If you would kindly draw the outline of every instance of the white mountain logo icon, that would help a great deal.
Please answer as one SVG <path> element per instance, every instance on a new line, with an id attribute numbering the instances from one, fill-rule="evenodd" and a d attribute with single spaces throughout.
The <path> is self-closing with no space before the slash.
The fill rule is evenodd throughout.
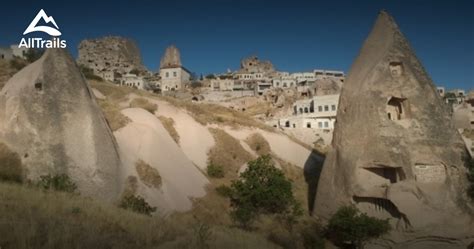
<path id="1" fill-rule="evenodd" d="M 39 31 L 44 32 L 52 36 L 59 36 L 62 34 L 59 30 L 59 28 L 54 19 L 52 16 L 47 16 L 47 15 L 43 9 L 41 9 L 33 20 L 24 32 L 23 35 L 25 35 L 29 33 Z M 46 26 L 36 26 L 40 20 L 41 19 L 42 19 L 47 23 L 52 23 L 56 28 L 56 29 L 52 27 Z"/>

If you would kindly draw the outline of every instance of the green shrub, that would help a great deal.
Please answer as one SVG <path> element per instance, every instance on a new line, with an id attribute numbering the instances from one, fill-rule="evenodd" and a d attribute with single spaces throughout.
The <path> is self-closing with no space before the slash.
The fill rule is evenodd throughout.
<path id="1" fill-rule="evenodd" d="M 221 165 L 217 165 L 212 163 L 207 166 L 207 172 L 208 176 L 215 178 L 223 178 L 225 174 L 224 171 L 223 167 Z"/>
<path id="2" fill-rule="evenodd" d="M 146 215 L 151 216 L 152 213 L 156 211 L 157 207 L 151 207 L 141 196 L 129 195 L 125 195 L 122 199 L 118 207 L 138 213 Z"/>
<path id="3" fill-rule="evenodd" d="M 231 185 L 232 195 L 230 199 L 232 208 L 231 215 L 232 219 L 246 229 L 260 214 L 276 214 L 288 217 L 288 222 L 296 221 L 296 217 L 301 215 L 299 204 L 295 199 L 293 195 L 291 181 L 287 179 L 282 171 L 274 167 L 270 156 L 266 155 L 260 157 L 255 160 L 248 162 L 248 168 L 240 175 L 239 180 L 233 181 Z"/>
<path id="4" fill-rule="evenodd" d="M 24 173 L 20 157 L 18 154 L 10 150 L 7 145 L 0 142 L 0 180 L 3 181 L 22 182 Z"/>
<path id="5" fill-rule="evenodd" d="M 232 195 L 232 190 L 229 186 L 223 185 L 219 185 L 221 186 L 216 187 L 216 189 L 215 189 L 217 193 L 221 196 L 226 197 L 231 197 Z"/>
<path id="6" fill-rule="evenodd" d="M 338 209 L 338 210 L 330 219 L 326 229 L 327 236 L 334 244 L 342 246 L 347 243 L 352 246 L 361 249 L 367 241 L 377 238 L 389 232 L 391 229 L 388 219 L 386 220 L 370 217 L 366 214 L 361 212 L 354 206 L 345 206 Z"/>
<path id="7" fill-rule="evenodd" d="M 46 190 L 53 190 L 58 191 L 67 192 L 71 193 L 76 191 L 77 187 L 76 185 L 70 178 L 67 174 L 53 175 L 49 174 L 47 175 L 41 176 L 39 182 L 38 181 L 38 186 Z"/>

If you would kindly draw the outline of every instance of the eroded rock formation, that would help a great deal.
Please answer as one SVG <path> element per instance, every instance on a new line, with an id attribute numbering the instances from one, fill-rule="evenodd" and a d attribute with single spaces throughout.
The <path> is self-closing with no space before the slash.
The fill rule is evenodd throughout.
<path id="1" fill-rule="evenodd" d="M 95 73 L 106 71 L 111 71 L 123 74 L 127 73 L 134 69 L 142 71 L 145 70 L 141 60 L 140 51 L 134 41 L 126 38 L 114 36 L 109 36 L 104 38 L 94 39 L 88 39 L 81 41 L 78 47 L 78 58 L 77 60 L 78 64 L 83 65 L 94 70 Z"/>
<path id="2" fill-rule="evenodd" d="M 273 73 L 275 70 L 272 63 L 269 61 L 260 61 L 257 56 L 253 56 L 242 59 L 239 71 L 243 73 Z"/>
<path id="3" fill-rule="evenodd" d="M 48 49 L 40 59 L 26 67 L 12 77 L 0 93 L 0 138 L 14 151 L 19 154 L 26 171 L 26 177 L 31 180 L 36 181 L 40 176 L 50 174 L 67 174 L 77 185 L 80 192 L 85 195 L 95 197 L 103 200 L 112 201 L 117 198 L 120 190 L 118 173 L 121 164 L 115 140 L 97 103 L 90 88 L 73 59 L 66 50 L 58 49 Z"/>
<path id="4" fill-rule="evenodd" d="M 160 61 L 160 68 L 169 68 L 180 67 L 182 66 L 180 57 L 180 53 L 177 47 L 173 45 L 167 47 L 163 56 Z"/>
<path id="5" fill-rule="evenodd" d="M 388 248 L 464 248 L 468 237 L 474 237 L 474 230 L 472 226 L 472 202 L 466 196 L 467 185 L 466 170 L 464 161 L 466 154 L 461 138 L 452 124 L 447 107 L 437 93 L 434 85 L 391 16 L 385 12 L 381 12 L 372 30 L 353 65 L 341 93 L 332 147 L 326 159 L 318 185 L 314 214 L 328 219 L 340 206 L 354 204 L 362 211 L 379 218 L 389 218 L 394 229 L 389 240 L 380 243 Z"/>

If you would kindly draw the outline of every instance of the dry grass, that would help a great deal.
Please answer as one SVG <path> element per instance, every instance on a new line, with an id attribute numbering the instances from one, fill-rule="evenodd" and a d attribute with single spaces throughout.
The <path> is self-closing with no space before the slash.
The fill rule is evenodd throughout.
<path id="1" fill-rule="evenodd" d="M 154 168 L 153 168 L 142 160 L 140 160 L 136 162 L 135 167 L 136 165 L 136 170 L 140 179 L 146 186 L 151 187 L 158 188 L 161 186 L 162 180 L 160 175 L 158 171 Z"/>
<path id="2" fill-rule="evenodd" d="M 0 90 L 1 90 L 7 81 L 16 73 L 23 67 L 27 65 L 27 62 L 23 60 L 17 59 L 16 59 L 12 62 L 0 59 Z"/>
<path id="3" fill-rule="evenodd" d="M 220 129 L 210 128 L 209 130 L 213 135 L 216 142 L 214 147 L 209 151 L 209 164 L 219 165 L 223 167 L 225 172 L 226 176 L 232 177 L 236 177 L 241 166 L 253 159 L 254 159 L 252 155 L 243 148 L 238 140 L 228 134 L 224 131 Z"/>
<path id="4" fill-rule="evenodd" d="M 164 127 L 168 132 L 169 134 L 177 144 L 179 144 L 179 140 L 180 138 L 178 133 L 174 126 L 175 124 L 174 120 L 171 118 L 170 118 L 163 116 L 158 116 L 158 118 L 161 122 Z"/>
<path id="5" fill-rule="evenodd" d="M 211 236 L 207 237 L 195 229 L 199 225 L 213 220 L 201 220 L 192 217 L 188 219 L 174 219 L 174 216 L 167 218 L 145 216 L 121 209 L 113 205 L 95 201 L 91 199 L 68 193 L 44 191 L 37 189 L 15 184 L 0 183 L 0 238 L 0 248 L 46 248 L 188 248 L 197 248 L 204 243 L 209 248 L 280 248 L 273 244 L 260 234 L 243 231 L 235 228 L 219 226 L 209 226 Z"/>
<path id="6" fill-rule="evenodd" d="M 271 153 L 271 148 L 268 142 L 261 134 L 257 133 L 254 133 L 250 135 L 245 141 L 259 156 L 262 155 L 266 155 Z"/>
<path id="7" fill-rule="evenodd" d="M 0 180 L 9 181 L 22 182 L 25 174 L 24 170 L 22 165 L 20 156 L 16 153 L 10 150 L 7 145 L 6 145 L 0 141 Z"/>
<path id="8" fill-rule="evenodd" d="M 113 132 L 121 128 L 126 126 L 131 120 L 120 112 L 120 109 L 117 104 L 114 103 L 107 99 L 105 100 L 98 100 L 98 103 L 102 110 L 104 114 L 108 124 Z"/>
<path id="9" fill-rule="evenodd" d="M 159 217 L 150 218 L 119 209 L 110 204 L 101 203 L 75 195 L 57 192 L 47 192 L 32 188 L 25 187 L 20 185 L 0 183 L 0 211 L 2 215 L 0 219 L 0 247 L 5 248 L 143 248 L 150 248 L 176 238 L 179 230 L 171 224 Z"/>
<path id="10" fill-rule="evenodd" d="M 133 108 L 141 108 L 146 110 L 152 114 L 154 114 L 156 111 L 158 107 L 157 104 L 153 103 L 152 103 L 146 99 L 142 98 L 134 98 L 130 103 L 130 107 Z"/>
<path id="11" fill-rule="evenodd" d="M 233 127 L 243 126 L 252 127 L 256 127 L 264 130 L 273 131 L 272 127 L 268 126 L 263 123 L 256 120 L 247 114 L 218 105 L 214 104 L 202 103 L 195 103 L 187 101 L 180 100 L 170 97 L 159 97 L 177 107 L 185 109 L 191 114 L 196 121 L 204 125 L 210 124 L 214 123 L 227 125 Z"/>

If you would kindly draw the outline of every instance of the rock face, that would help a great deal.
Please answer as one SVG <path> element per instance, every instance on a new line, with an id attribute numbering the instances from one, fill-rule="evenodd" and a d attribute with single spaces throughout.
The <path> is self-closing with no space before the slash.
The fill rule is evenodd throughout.
<path id="1" fill-rule="evenodd" d="M 436 92 L 435 87 L 395 22 L 386 12 L 381 12 L 371 32 L 353 65 L 341 93 L 336 125 L 331 150 L 327 156 L 319 180 L 315 202 L 314 214 L 328 219 L 340 206 L 354 204 L 362 211 L 379 218 L 389 218 L 394 229 L 389 240 L 380 242 L 386 248 L 458 248 L 467 242 L 458 238 L 473 237 L 472 217 L 467 214 L 472 211 L 472 202 L 466 196 L 467 184 L 465 162 L 466 153 L 460 136 L 453 126 L 446 106 Z"/>
<path id="2" fill-rule="evenodd" d="M 167 47 L 163 56 L 160 61 L 160 68 L 171 68 L 180 67 L 182 66 L 180 57 L 180 53 L 178 49 L 174 45 L 170 45 L 172 46 Z"/>
<path id="3" fill-rule="evenodd" d="M 127 126 L 115 132 L 115 135 L 119 144 L 124 166 L 121 172 L 121 178 L 125 185 L 125 190 L 141 196 L 152 206 L 156 206 L 161 214 L 168 214 L 174 211 L 187 211 L 191 209 L 193 204 L 192 199 L 202 197 L 206 194 L 205 187 L 209 182 L 202 172 L 193 164 L 174 141 L 158 119 L 152 114 L 142 109 L 136 108 L 122 109 L 122 113 L 132 120 Z M 161 186 L 147 186 L 137 166 L 138 161 L 143 161 L 158 172 L 162 180 Z"/>
<path id="4" fill-rule="evenodd" d="M 93 69 L 96 74 L 105 71 L 111 71 L 123 74 L 127 73 L 134 69 L 141 70 L 146 70 L 142 63 L 139 49 L 134 41 L 126 38 L 114 36 L 109 36 L 104 38 L 94 39 L 88 39 L 81 41 L 78 47 L 78 58 L 77 60 L 78 64 L 87 66 L 89 68 Z"/>
<path id="5" fill-rule="evenodd" d="M 343 83 L 337 80 L 330 78 L 326 78 L 322 79 L 317 79 L 315 82 L 314 92 L 315 96 L 322 96 L 327 95 L 340 94 L 342 86 Z"/>
<path id="6" fill-rule="evenodd" d="M 22 162 L 26 169 L 28 179 L 35 181 L 42 175 L 53 174 L 67 174 L 77 185 L 80 192 L 85 195 L 108 201 L 112 201 L 117 198 L 120 190 L 118 186 L 118 174 L 121 163 L 114 138 L 96 102 L 92 92 L 72 57 L 65 50 L 55 49 L 48 49 L 42 57 L 13 76 L 6 84 L 0 94 L 0 138 L 14 151 L 22 157 Z"/>
<path id="7" fill-rule="evenodd" d="M 240 67 L 240 72 L 243 73 L 271 73 L 275 71 L 274 67 L 270 61 L 260 61 L 257 56 L 253 56 L 242 59 Z"/>

